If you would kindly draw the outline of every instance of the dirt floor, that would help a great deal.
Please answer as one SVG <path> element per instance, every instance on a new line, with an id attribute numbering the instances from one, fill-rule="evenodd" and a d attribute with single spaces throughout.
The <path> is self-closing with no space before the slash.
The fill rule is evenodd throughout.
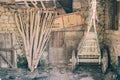
<path id="1" fill-rule="evenodd" d="M 40 68 L 40 67 L 33 72 L 28 71 L 30 70 L 24 69 L 2 69 L 1 67 L 0 72 L 0 78 L 1 78 L 0 80 L 117 80 L 115 79 L 116 77 L 116 76 L 113 72 L 109 70 L 109 72 L 105 75 L 104 76 L 101 72 L 100 66 L 92 65 L 82 65 L 77 66 L 77 67 L 74 73 L 73 74 L 69 68 L 61 68 L 51 67 L 44 69 L 46 68 Z"/>

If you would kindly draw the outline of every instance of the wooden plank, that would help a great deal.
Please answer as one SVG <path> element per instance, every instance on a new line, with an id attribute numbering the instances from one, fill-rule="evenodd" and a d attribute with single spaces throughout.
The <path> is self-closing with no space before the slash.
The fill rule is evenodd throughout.
<path id="1" fill-rule="evenodd" d="M 12 63 L 8 61 L 7 58 L 0 53 L 0 55 L 3 59 L 5 62 L 9 64 L 11 68 L 13 68 L 15 67 L 11 64 Z"/>
<path id="2" fill-rule="evenodd" d="M 84 18 L 83 20 L 82 14 L 79 13 L 81 12 L 74 12 L 76 13 L 68 14 L 56 17 L 54 21 L 53 28 L 65 28 L 63 27 L 67 28 L 65 27 L 71 27 L 78 26 L 79 24 L 79 26 L 83 24 L 84 22 Z M 63 18 L 63 22 L 62 20 Z M 63 26 L 63 24 L 64 24 L 64 25 Z"/>
<path id="3" fill-rule="evenodd" d="M 13 53 L 15 49 L 14 48 L 12 44 L 14 43 L 12 43 L 13 39 L 12 41 L 13 36 L 12 38 L 12 33 L 3 33 L 1 34 L 0 35 L 1 39 L 0 40 L 1 46 L 0 47 L 0 51 L 3 56 L 8 60 L 10 64 L 13 64 L 15 62 L 13 61 L 14 57 L 13 54 L 15 53 Z M 7 64 L 3 58 L 1 58 L 1 67 L 5 67 L 3 68 L 8 67 L 9 67 L 8 64 L 8 62 Z M 3 36 L 3 40 L 2 38 Z M 2 45 L 3 45 L 3 46 L 2 47 Z M 16 64 L 17 66 L 17 63 Z"/>
<path id="4" fill-rule="evenodd" d="M 69 27 L 69 20 L 70 22 L 69 17 L 70 16 L 72 15 L 67 15 L 62 17 L 64 18 L 63 19 L 64 27 Z M 71 20 L 72 20 L 72 19 L 71 18 Z"/>
<path id="5" fill-rule="evenodd" d="M 78 59 L 79 62 L 88 63 L 98 63 L 99 61 L 99 59 Z"/>
<path id="6" fill-rule="evenodd" d="M 61 17 L 57 17 L 59 18 L 55 18 L 53 24 L 52 28 L 63 28 L 63 22 Z"/>
<path id="7" fill-rule="evenodd" d="M 46 8 L 43 2 L 44 1 L 40 1 L 41 4 L 44 10 L 46 10 Z"/>
<path id="8" fill-rule="evenodd" d="M 12 63 L 15 68 L 17 68 L 17 54 L 15 49 L 13 49 L 13 50 L 12 53 Z M 15 34 L 12 34 L 12 41 L 11 39 L 12 43 L 11 41 L 12 45 L 13 48 L 14 48 L 14 44 L 15 46 L 16 44 L 16 40 L 15 42 L 16 39 Z"/>
<path id="9" fill-rule="evenodd" d="M 68 22 L 69 25 L 67 26 L 70 27 L 75 26 L 80 24 L 77 24 L 77 15 L 74 14 L 68 17 L 69 24 Z M 79 21 L 80 23 L 80 20 Z"/>
<path id="10" fill-rule="evenodd" d="M 7 33 L 3 33 L 5 34 L 0 34 L 1 38 L 0 41 L 2 44 L 2 46 L 0 47 L 5 48 L 6 48 L 6 37 Z M 5 61 L 5 59 L 4 61 L 2 57 L 1 67 L 8 68 L 9 66 Z M 8 51 L 3 51 L 5 52 L 1 51 L 1 54 L 6 57 L 4 58 L 7 58 L 8 57 L 7 52 Z"/>

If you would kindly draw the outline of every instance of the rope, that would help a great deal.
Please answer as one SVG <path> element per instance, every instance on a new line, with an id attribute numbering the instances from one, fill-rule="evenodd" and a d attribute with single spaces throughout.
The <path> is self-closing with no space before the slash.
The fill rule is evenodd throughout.
<path id="1" fill-rule="evenodd" d="M 96 18 L 97 14 L 96 8 L 97 2 L 96 0 L 92 0 L 90 4 L 91 6 L 90 10 L 88 11 L 90 11 L 88 19 L 89 19 L 88 26 L 87 27 L 87 31 L 80 44 L 78 45 L 81 46 L 82 44 L 82 42 L 83 44 L 86 39 L 87 35 L 89 35 L 89 33 L 93 25 L 94 31 L 97 35 L 96 28 L 96 22 L 97 16 Z"/>

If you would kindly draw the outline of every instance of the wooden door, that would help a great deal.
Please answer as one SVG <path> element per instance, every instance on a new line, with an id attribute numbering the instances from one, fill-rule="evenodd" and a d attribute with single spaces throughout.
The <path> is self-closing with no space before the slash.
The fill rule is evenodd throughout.
<path id="1" fill-rule="evenodd" d="M 64 45 L 63 34 L 64 36 L 63 32 L 53 32 L 51 38 L 49 45 L 49 61 L 52 66 L 56 66 L 56 67 L 60 66 L 60 67 L 64 66 L 65 62 L 65 56 L 64 49 Z"/>
<path id="2" fill-rule="evenodd" d="M 0 50 L 0 54 L 6 58 L 10 63 L 11 64 L 15 64 L 13 63 L 14 55 L 12 50 L 7 50 L 7 49 L 11 49 L 13 46 L 13 42 L 14 44 L 13 39 L 12 33 L 0 33 L 0 47 L 1 49 L 5 49 L 6 50 Z M 0 56 L 0 67 L 5 68 L 6 68 L 10 67 L 4 59 Z"/>

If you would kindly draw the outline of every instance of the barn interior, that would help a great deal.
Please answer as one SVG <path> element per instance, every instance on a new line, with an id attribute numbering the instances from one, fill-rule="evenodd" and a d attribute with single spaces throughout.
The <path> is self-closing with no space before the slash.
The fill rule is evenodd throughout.
<path id="1" fill-rule="evenodd" d="M 120 33 L 120 0 L 0 0 L 0 58 L 0 80 L 120 80 L 120 37 L 119 39 Z"/>

